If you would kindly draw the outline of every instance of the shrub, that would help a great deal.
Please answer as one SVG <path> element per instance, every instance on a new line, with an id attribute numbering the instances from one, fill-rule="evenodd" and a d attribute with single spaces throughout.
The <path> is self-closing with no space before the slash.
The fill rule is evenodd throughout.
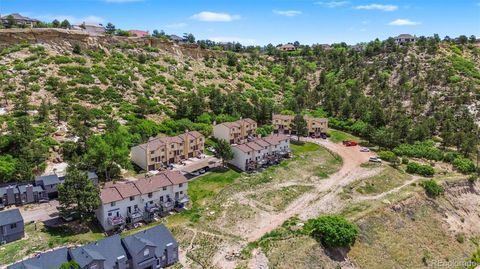
<path id="1" fill-rule="evenodd" d="M 477 175 L 471 175 L 468 179 L 469 182 L 472 183 L 476 183 L 474 182 L 478 179 Z"/>
<path id="2" fill-rule="evenodd" d="M 435 161 L 443 160 L 444 156 L 443 152 L 439 149 L 434 147 L 434 142 L 430 140 L 427 141 L 419 142 L 418 141 L 413 144 L 402 144 L 393 149 L 394 153 L 400 156 L 406 156 L 410 157 L 423 158 L 431 160 L 437 160 Z"/>
<path id="3" fill-rule="evenodd" d="M 418 174 L 424 176 L 431 176 L 434 174 L 434 170 L 432 166 L 430 165 L 425 165 L 419 164 L 415 162 L 409 162 L 406 170 L 409 173 L 414 174 Z"/>
<path id="4" fill-rule="evenodd" d="M 318 240 L 326 247 L 332 248 L 339 247 L 348 247 L 353 245 L 358 235 L 358 230 L 357 226 L 349 221 L 342 217 L 331 215 L 323 216 L 317 218 L 308 220 L 304 228 L 307 233 L 313 237 Z"/>
<path id="5" fill-rule="evenodd" d="M 390 151 L 380 151 L 379 153 L 378 151 L 378 156 L 383 160 L 385 160 L 389 162 L 395 162 L 397 158 L 396 154 L 394 152 Z"/>
<path id="6" fill-rule="evenodd" d="M 408 165 L 407 164 L 409 163 L 409 159 L 407 158 L 402 158 L 401 160 L 402 164 Z"/>
<path id="7" fill-rule="evenodd" d="M 438 184 L 433 180 L 422 181 L 421 185 L 425 190 L 427 195 L 431 197 L 436 197 L 442 194 L 444 191 L 443 187 Z"/>
<path id="8" fill-rule="evenodd" d="M 75 44 L 73 47 L 72 53 L 73 52 L 75 54 L 81 54 L 81 48 L 79 44 Z"/>
<path id="9" fill-rule="evenodd" d="M 472 160 L 465 158 L 461 157 L 457 157 L 459 158 L 454 159 L 452 163 L 453 167 L 454 167 L 459 171 L 462 173 L 470 173 L 475 171 L 476 170 L 475 165 Z"/>

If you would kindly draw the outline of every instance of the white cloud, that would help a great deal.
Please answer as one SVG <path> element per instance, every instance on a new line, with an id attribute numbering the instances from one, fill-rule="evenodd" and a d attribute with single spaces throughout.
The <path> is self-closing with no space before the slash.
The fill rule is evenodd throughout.
<path id="1" fill-rule="evenodd" d="M 390 11 L 394 11 L 398 9 L 398 6 L 392 5 L 373 4 L 372 4 L 368 5 L 364 5 L 356 6 L 355 9 L 364 10 L 375 10 Z"/>
<path id="2" fill-rule="evenodd" d="M 167 28 L 182 28 L 188 26 L 188 24 L 183 22 L 179 23 L 175 23 L 164 26 Z"/>
<path id="3" fill-rule="evenodd" d="M 242 44 L 243 45 L 255 45 L 257 44 L 256 40 L 251 38 L 233 37 L 220 36 L 218 37 L 212 37 L 208 39 L 211 40 L 215 42 L 237 42 Z"/>
<path id="4" fill-rule="evenodd" d="M 273 14 L 274 13 L 278 15 L 284 16 L 291 17 L 297 16 L 302 14 L 302 11 L 294 10 L 273 10 Z"/>
<path id="5" fill-rule="evenodd" d="M 422 24 L 419 22 L 412 21 L 408 19 L 397 19 L 389 23 L 388 24 L 388 25 L 397 26 L 410 26 Z"/>
<path id="6" fill-rule="evenodd" d="M 191 18 L 196 20 L 208 22 L 228 22 L 240 19 L 241 17 L 238 15 L 233 15 L 226 13 L 221 13 L 205 11 L 192 15 Z"/>
<path id="7" fill-rule="evenodd" d="M 315 2 L 315 4 L 320 5 L 322 5 L 331 8 L 339 7 L 344 6 L 350 3 L 349 1 L 335 1 L 325 2 L 319 1 L 321 2 Z"/>
<path id="8" fill-rule="evenodd" d="M 87 16 L 83 17 L 78 17 L 70 15 L 56 15 L 46 14 L 44 15 L 32 16 L 39 19 L 43 21 L 50 22 L 56 19 L 57 20 L 61 22 L 61 21 L 66 20 L 73 24 L 77 24 L 85 22 L 88 23 L 104 23 L 105 19 L 101 17 L 92 15 Z"/>
<path id="9" fill-rule="evenodd" d="M 136 2 L 140 2 L 144 0 L 104 0 L 105 2 L 110 3 L 125 3 Z"/>

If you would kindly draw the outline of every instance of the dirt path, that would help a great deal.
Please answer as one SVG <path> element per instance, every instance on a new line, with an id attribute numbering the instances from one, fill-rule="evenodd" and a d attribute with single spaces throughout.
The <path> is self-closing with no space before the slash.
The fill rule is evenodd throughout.
<path id="1" fill-rule="evenodd" d="M 401 185 L 395 188 L 390 190 L 376 195 L 370 196 L 363 196 L 357 197 L 352 201 L 353 203 L 372 200 L 377 200 L 381 199 L 390 194 L 398 192 L 403 188 L 419 180 L 420 179 L 422 179 L 422 177 L 418 176 L 413 176 L 413 177 L 411 180 L 407 181 Z"/>

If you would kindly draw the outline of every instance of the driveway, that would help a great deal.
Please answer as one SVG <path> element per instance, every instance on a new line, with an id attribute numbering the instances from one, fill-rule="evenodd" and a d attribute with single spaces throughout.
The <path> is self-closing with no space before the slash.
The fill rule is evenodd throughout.
<path id="1" fill-rule="evenodd" d="M 57 200 L 52 200 L 47 203 L 37 204 L 30 204 L 25 206 L 19 207 L 19 208 L 26 224 L 33 221 L 45 221 L 54 218 L 58 217 L 58 212 L 57 207 L 59 204 Z"/>

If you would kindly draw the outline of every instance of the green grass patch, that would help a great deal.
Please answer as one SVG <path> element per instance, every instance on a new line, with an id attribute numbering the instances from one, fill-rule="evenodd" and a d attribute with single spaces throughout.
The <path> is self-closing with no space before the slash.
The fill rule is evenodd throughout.
<path id="1" fill-rule="evenodd" d="M 221 191 L 226 186 L 233 183 L 241 174 L 240 173 L 230 169 L 226 170 L 218 171 L 213 171 L 190 182 L 189 183 L 188 193 L 191 199 L 193 207 L 199 206 L 204 204 L 205 200 L 212 197 L 217 193 Z"/>
<path id="2" fill-rule="evenodd" d="M 348 133 L 341 131 L 332 129 L 331 128 L 329 132 L 330 138 L 330 140 L 335 143 L 337 143 L 341 142 L 345 140 L 353 140 L 359 142 L 360 140 L 361 139 L 357 137 Z"/>
<path id="3" fill-rule="evenodd" d="M 290 146 L 291 150 L 292 150 L 293 154 L 301 154 L 303 153 L 316 151 L 320 149 L 321 148 L 318 144 L 312 143 L 305 143 L 302 145 L 292 144 L 291 142 Z"/>

